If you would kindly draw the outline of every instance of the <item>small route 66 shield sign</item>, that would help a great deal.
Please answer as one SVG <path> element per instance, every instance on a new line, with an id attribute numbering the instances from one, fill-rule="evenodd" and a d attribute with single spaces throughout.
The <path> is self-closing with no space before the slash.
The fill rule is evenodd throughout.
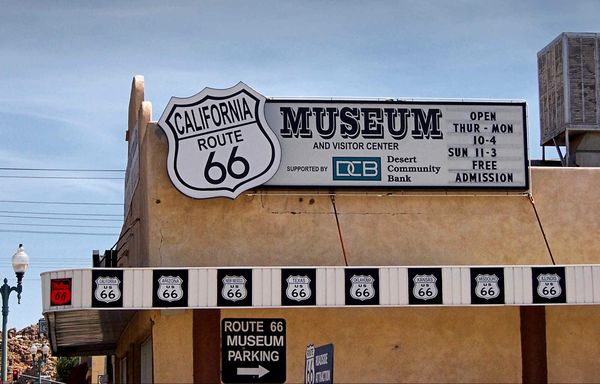
<path id="1" fill-rule="evenodd" d="M 50 305 L 53 306 L 71 305 L 72 287 L 71 281 L 72 282 L 71 278 L 64 278 L 60 279 L 52 279 L 51 282 Z"/>
<path id="2" fill-rule="evenodd" d="M 188 307 L 188 270 L 180 269 L 157 269 L 153 271 L 153 307 Z"/>
<path id="3" fill-rule="evenodd" d="M 116 269 L 94 269 L 92 272 L 92 307 L 123 307 L 123 271 Z"/>

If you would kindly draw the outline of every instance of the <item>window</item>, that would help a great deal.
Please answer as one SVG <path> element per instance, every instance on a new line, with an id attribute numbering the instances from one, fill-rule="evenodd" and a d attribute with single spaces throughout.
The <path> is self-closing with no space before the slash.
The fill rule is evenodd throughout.
<path id="1" fill-rule="evenodd" d="M 145 384 L 146 383 L 153 383 L 153 368 L 152 337 L 148 337 L 140 346 L 140 382 Z"/>
<path id="2" fill-rule="evenodd" d="M 120 362 L 120 383 L 122 384 L 126 384 L 127 382 L 127 358 L 126 356 L 122 358 Z"/>

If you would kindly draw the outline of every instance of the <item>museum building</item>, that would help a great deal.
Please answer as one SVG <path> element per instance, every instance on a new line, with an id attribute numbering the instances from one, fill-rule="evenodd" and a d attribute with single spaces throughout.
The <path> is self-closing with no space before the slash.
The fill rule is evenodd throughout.
<path id="1" fill-rule="evenodd" d="M 135 76 L 132 83 L 127 133 L 128 159 L 124 201 L 125 221 L 117 245 L 91 268 L 42 273 L 43 307 L 54 355 L 107 355 L 107 380 L 117 383 L 320 382 L 357 383 L 436 382 L 580 382 L 597 380 L 600 373 L 600 307 L 600 165 L 597 141 L 600 130 L 598 34 L 563 34 L 538 54 L 543 145 L 567 148 L 562 162 L 538 161 L 532 166 L 528 158 L 526 104 L 521 101 L 266 99 L 243 82 L 228 89 L 206 89 L 189 98 L 172 98 L 159 120 L 154 120 L 151 103 L 144 100 L 144 77 Z M 571 73 L 563 58 L 595 59 L 592 73 Z"/>

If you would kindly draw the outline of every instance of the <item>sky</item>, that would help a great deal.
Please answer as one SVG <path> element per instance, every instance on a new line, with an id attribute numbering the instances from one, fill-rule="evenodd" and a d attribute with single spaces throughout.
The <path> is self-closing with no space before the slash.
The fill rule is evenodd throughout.
<path id="1" fill-rule="evenodd" d="M 537 68 L 537 53 L 562 32 L 600 32 L 600 1 L 458 1 L 101 1 L 0 1 L 0 276 L 16 284 L 10 261 L 21 242 L 30 256 L 30 267 L 24 278 L 21 305 L 12 293 L 8 325 L 19 329 L 36 322 L 42 316 L 40 273 L 51 270 L 91 267 L 92 249 L 109 250 L 117 240 L 123 217 L 124 171 L 127 159 L 125 136 L 131 82 L 134 75 L 145 76 L 145 98 L 153 104 L 153 120 L 158 120 L 170 97 L 189 97 L 206 87 L 228 88 L 242 81 L 267 97 L 300 96 L 489 99 L 525 100 L 528 104 L 529 150 L 531 159 L 540 159 Z M 556 152 L 548 149 L 546 157 L 556 157 Z"/>

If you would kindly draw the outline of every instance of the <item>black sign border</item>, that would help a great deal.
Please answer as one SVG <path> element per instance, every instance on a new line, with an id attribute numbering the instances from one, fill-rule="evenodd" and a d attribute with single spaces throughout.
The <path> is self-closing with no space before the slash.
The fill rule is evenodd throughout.
<path id="1" fill-rule="evenodd" d="M 92 279 L 91 283 L 92 287 L 91 298 L 92 299 L 91 306 L 94 308 L 123 308 L 123 298 L 125 293 L 123 288 L 124 284 L 124 275 L 123 270 L 119 269 L 92 269 Z M 121 293 L 121 297 L 117 300 L 113 302 L 108 303 L 95 299 L 96 281 L 97 277 L 116 277 L 120 280 L 119 287 Z"/>
<path id="2" fill-rule="evenodd" d="M 242 268 L 238 269 L 217 269 L 217 307 L 250 307 L 253 305 L 252 300 L 252 286 L 253 282 L 252 277 L 253 268 Z M 242 276 L 246 279 L 245 287 L 247 291 L 247 295 L 244 299 L 237 301 L 230 301 L 222 297 L 222 292 L 224 284 L 222 280 L 226 276 L 233 276 L 231 275 Z"/>
<path id="3" fill-rule="evenodd" d="M 50 282 L 50 306 L 67 306 L 72 305 L 73 290 L 72 289 L 73 287 L 72 282 L 72 278 L 68 277 L 70 278 L 61 278 L 51 279 Z M 58 281 L 67 283 L 69 287 L 69 292 L 70 296 L 68 302 L 63 304 L 54 304 L 52 294 L 53 294 L 52 287 L 52 283 L 56 281 Z"/>
<path id="4" fill-rule="evenodd" d="M 152 299 L 153 303 L 153 307 L 188 307 L 188 299 L 189 295 L 188 284 L 189 279 L 188 277 L 188 269 L 153 269 L 153 294 Z M 171 302 L 163 300 L 158 297 L 158 292 L 159 284 L 158 279 L 164 275 L 181 277 L 182 282 L 183 297 L 179 300 Z"/>
<path id="5" fill-rule="evenodd" d="M 282 306 L 315 306 L 317 293 L 316 290 L 316 268 L 281 268 L 281 302 Z M 309 284 L 311 291 L 311 297 L 305 300 L 299 301 L 293 300 L 288 298 L 286 292 L 288 285 L 286 279 L 292 275 L 308 276 L 311 280 Z"/>
<path id="6" fill-rule="evenodd" d="M 434 267 L 430 268 L 408 268 L 408 287 L 409 305 L 443 305 L 443 295 L 442 272 L 442 268 L 437 268 Z M 438 295 L 434 298 L 430 300 L 425 300 L 417 298 L 413 295 L 413 289 L 415 284 L 413 278 L 417 275 L 434 275 L 437 279 L 435 284 L 438 291 Z"/>
<path id="7" fill-rule="evenodd" d="M 475 268 L 470 268 L 470 286 L 471 304 L 476 305 L 500 305 L 505 304 L 505 284 L 504 267 L 477 267 Z M 498 297 L 488 300 L 480 298 L 476 295 L 475 290 L 477 283 L 474 279 L 480 274 L 485 274 L 496 275 L 499 279 L 498 283 L 500 291 Z"/>
<path id="8" fill-rule="evenodd" d="M 566 272 L 564 266 L 550 266 L 546 267 L 532 267 L 532 295 L 534 304 L 567 304 L 567 299 Z M 550 299 L 542 297 L 538 295 L 537 290 L 538 282 L 537 277 L 541 274 L 548 274 L 546 273 L 557 274 L 561 279 L 560 284 L 562 291 L 560 295 L 555 298 Z"/>
<path id="9" fill-rule="evenodd" d="M 221 321 L 220 333 L 221 337 L 221 379 L 223 383 L 285 383 L 287 372 L 287 324 L 285 318 L 223 318 Z M 228 351 L 233 349 L 227 345 L 227 335 L 231 335 L 231 333 L 224 333 L 224 327 L 225 321 L 260 321 L 264 323 L 265 333 L 272 334 L 280 334 L 271 331 L 270 326 L 273 322 L 283 322 L 283 329 L 284 347 L 261 347 L 262 349 L 269 348 L 282 348 L 283 352 L 280 356 L 280 360 L 276 362 L 276 371 L 269 363 L 269 373 L 260 378 L 250 375 L 241 379 L 237 374 L 229 371 L 230 368 L 238 368 L 232 364 L 225 361 L 225 357 Z M 259 363 L 255 362 L 253 363 L 246 363 L 250 367 L 258 367 Z M 239 349 L 256 349 L 259 347 L 239 347 Z M 239 334 L 242 332 L 237 332 L 233 334 Z"/>
<path id="10" fill-rule="evenodd" d="M 344 271 L 345 304 L 353 306 L 361 306 L 380 305 L 379 285 L 380 283 L 379 268 L 346 268 Z M 363 301 L 352 298 L 350 294 L 350 290 L 352 286 L 350 279 L 356 275 L 369 275 L 375 279 L 373 286 L 375 293 L 371 298 Z"/>

